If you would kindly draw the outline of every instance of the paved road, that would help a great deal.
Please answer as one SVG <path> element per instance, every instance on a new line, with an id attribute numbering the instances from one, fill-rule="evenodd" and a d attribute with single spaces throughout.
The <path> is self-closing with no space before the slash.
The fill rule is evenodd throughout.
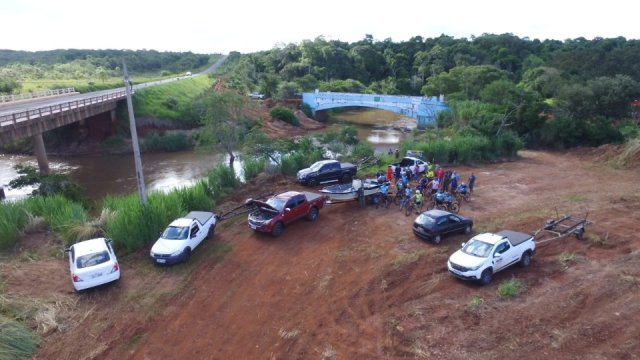
<path id="1" fill-rule="evenodd" d="M 111 93 L 125 90 L 124 87 L 119 88 L 80 94 L 46 98 L 39 98 L 28 101 L 21 101 L 14 104 L 6 103 L 0 108 L 0 116 L 11 114 L 17 112 L 23 112 L 32 109 L 36 109 L 70 102 L 79 100 L 92 98 Z M 161 80 L 136 85 L 132 86 L 134 90 L 140 89 L 148 87 L 172 82 L 189 77 L 183 76 L 184 77 L 179 77 Z M 209 74 L 216 70 L 226 59 L 228 55 L 224 55 L 215 63 L 205 70 L 195 75 L 205 74 Z"/>

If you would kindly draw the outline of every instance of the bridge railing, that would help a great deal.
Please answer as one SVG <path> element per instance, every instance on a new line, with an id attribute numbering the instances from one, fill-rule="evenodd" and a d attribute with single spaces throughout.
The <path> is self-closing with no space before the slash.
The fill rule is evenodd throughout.
<path id="1" fill-rule="evenodd" d="M 0 128 L 6 126 L 15 125 L 21 122 L 49 115 L 58 114 L 76 109 L 81 108 L 95 104 L 111 101 L 126 97 L 126 90 L 120 90 L 97 96 L 48 106 L 2 115 L 0 117 Z"/>
<path id="2" fill-rule="evenodd" d="M 75 93 L 75 88 L 71 87 L 69 88 L 57 89 L 40 91 L 36 92 L 30 92 L 21 94 L 13 95 L 4 95 L 0 96 L 0 104 L 5 103 L 22 100 L 61 95 L 66 94 L 70 94 Z"/>

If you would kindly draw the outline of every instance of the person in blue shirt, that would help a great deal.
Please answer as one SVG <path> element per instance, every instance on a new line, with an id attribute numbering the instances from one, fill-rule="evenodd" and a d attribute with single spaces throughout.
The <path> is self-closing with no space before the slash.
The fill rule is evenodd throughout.
<path id="1" fill-rule="evenodd" d="M 473 192 L 475 182 L 476 178 L 474 174 L 472 173 L 469 178 L 468 184 L 469 186 L 469 191 L 472 192 Z"/>
<path id="2" fill-rule="evenodd" d="M 458 179 L 456 175 L 455 177 L 455 173 L 453 174 L 451 178 L 451 192 L 454 193 L 457 191 L 458 185 Z"/>

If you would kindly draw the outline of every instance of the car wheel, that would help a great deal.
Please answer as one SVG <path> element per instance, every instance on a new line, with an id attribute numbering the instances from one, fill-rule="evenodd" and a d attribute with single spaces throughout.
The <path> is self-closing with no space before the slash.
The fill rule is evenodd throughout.
<path id="1" fill-rule="evenodd" d="M 315 179 L 310 179 L 307 184 L 311 187 L 315 187 L 317 184 L 317 180 Z"/>
<path id="2" fill-rule="evenodd" d="M 522 256 L 520 260 L 520 266 L 523 267 L 527 267 L 530 265 L 531 261 L 531 255 L 529 251 L 526 251 Z"/>
<path id="3" fill-rule="evenodd" d="M 342 176 L 341 181 L 342 183 L 347 184 L 345 183 L 350 183 L 352 180 L 351 176 L 346 174 Z"/>
<path id="4" fill-rule="evenodd" d="M 456 202 L 451 205 L 451 211 L 452 213 L 456 213 L 457 215 L 458 211 L 459 213 L 460 207 L 459 203 Z"/>
<path id="5" fill-rule="evenodd" d="M 185 262 L 185 263 L 189 261 L 191 254 L 191 249 L 188 247 L 184 250 L 183 255 L 183 262 Z"/>
<path id="6" fill-rule="evenodd" d="M 481 276 L 480 281 L 482 285 L 487 285 L 491 283 L 493 274 L 491 269 L 486 269 L 482 272 Z"/>
<path id="7" fill-rule="evenodd" d="M 275 224 L 271 232 L 273 237 L 279 237 L 281 234 L 283 230 L 283 226 L 282 222 L 279 222 Z"/>
<path id="8" fill-rule="evenodd" d="M 440 234 L 433 236 L 433 242 L 436 244 L 440 244 L 441 242 L 441 236 Z"/>
<path id="9" fill-rule="evenodd" d="M 319 214 L 319 212 L 318 208 L 314 207 L 312 207 L 309 212 L 307 216 L 307 219 L 310 221 L 315 221 L 317 218 Z"/>
<path id="10" fill-rule="evenodd" d="M 215 229 L 215 225 L 211 225 L 213 226 L 210 226 L 208 234 L 208 237 L 211 238 L 214 236 Z"/>
<path id="11" fill-rule="evenodd" d="M 582 240 L 583 239 L 584 231 L 585 233 L 584 228 L 582 228 L 578 229 L 575 233 L 575 235 L 578 240 Z"/>
<path id="12" fill-rule="evenodd" d="M 467 225 L 464 230 L 464 234 L 470 234 L 472 229 L 471 230 L 471 226 L 469 225 Z"/>

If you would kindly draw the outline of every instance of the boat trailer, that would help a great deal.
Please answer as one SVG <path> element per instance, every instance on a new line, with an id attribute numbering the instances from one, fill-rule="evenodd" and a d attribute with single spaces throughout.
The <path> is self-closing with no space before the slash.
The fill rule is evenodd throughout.
<path id="1" fill-rule="evenodd" d="M 582 240 L 585 232 L 585 227 L 593 222 L 587 220 L 588 213 L 584 218 L 580 218 L 569 215 L 560 216 L 556 214 L 556 218 L 548 219 L 545 223 L 543 227 L 539 229 L 534 233 L 534 237 L 539 245 L 540 244 L 565 237 L 572 234 L 576 236 L 577 239 Z"/>

